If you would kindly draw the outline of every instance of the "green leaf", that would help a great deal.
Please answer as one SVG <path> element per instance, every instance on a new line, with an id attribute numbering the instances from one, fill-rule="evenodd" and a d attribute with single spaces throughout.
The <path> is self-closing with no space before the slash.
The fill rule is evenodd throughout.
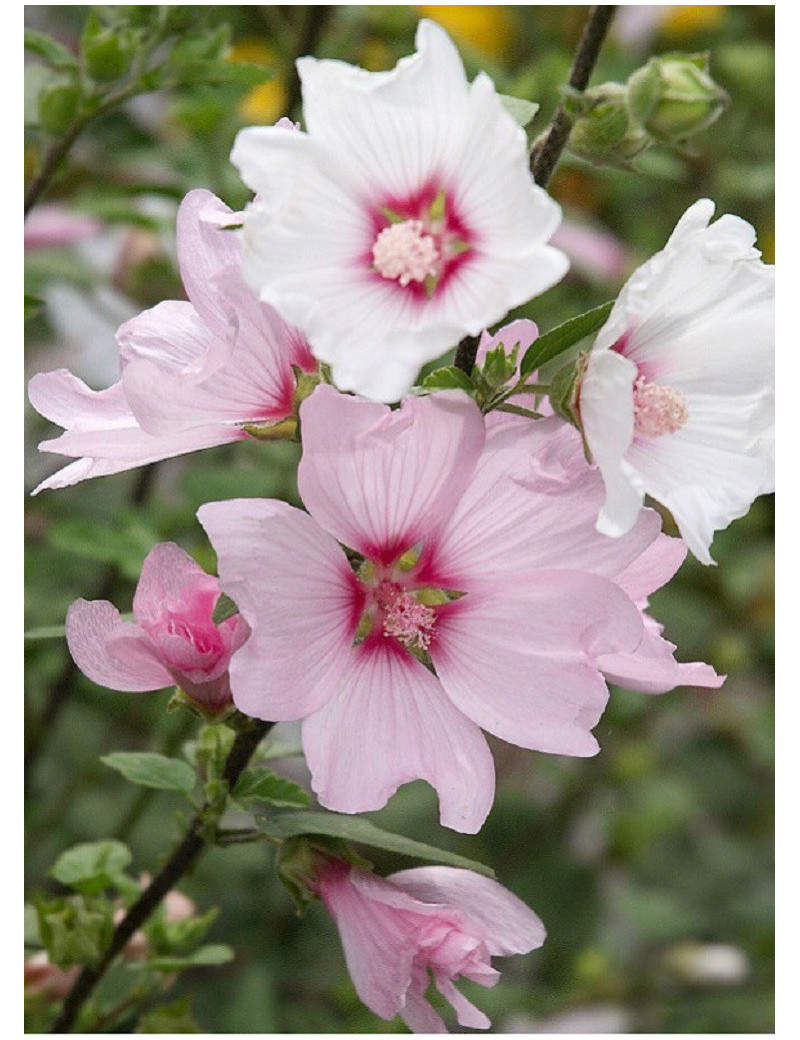
<path id="1" fill-rule="evenodd" d="M 454 366 L 449 366 L 438 369 L 431 373 L 424 379 L 421 387 L 425 390 L 458 389 L 464 390 L 471 396 L 474 392 L 474 385 L 468 376 L 462 371 Z"/>
<path id="2" fill-rule="evenodd" d="M 553 359 L 581 340 L 600 329 L 605 324 L 615 301 L 610 301 L 571 319 L 542 335 L 527 349 L 520 366 L 521 378 L 525 378 L 535 371 L 543 364 Z"/>
<path id="3" fill-rule="evenodd" d="M 119 772 L 131 782 L 143 786 L 163 790 L 173 790 L 188 794 L 193 790 L 196 780 L 194 771 L 189 764 L 182 760 L 148 752 L 114 752 L 105 756 L 101 756 L 100 761 Z"/>
<path id="4" fill-rule="evenodd" d="M 159 957 L 142 962 L 147 968 L 169 973 L 200 966 L 216 966 L 230 962 L 234 956 L 234 952 L 229 946 L 221 944 L 209 944 L 199 948 L 191 953 L 181 957 Z"/>
<path id="5" fill-rule="evenodd" d="M 188 997 L 184 997 L 172 1003 L 153 1008 L 146 1012 L 139 1020 L 136 1030 L 136 1034 L 160 1034 L 164 1035 L 188 1033 L 198 1033 L 202 1031 L 195 1021 L 191 1012 L 190 1001 Z"/>
<path id="6" fill-rule="evenodd" d="M 56 82 L 42 89 L 38 97 L 38 109 L 39 121 L 43 129 L 54 134 L 62 134 L 70 127 L 77 115 L 81 98 L 81 90 L 71 82 Z"/>
<path id="7" fill-rule="evenodd" d="M 144 559 L 157 539 L 151 531 L 135 518 L 123 522 L 118 526 L 98 526 L 98 522 L 80 517 L 64 519 L 48 533 L 48 540 L 53 547 L 76 556 L 118 566 L 125 577 L 134 580 L 138 580 Z"/>
<path id="8" fill-rule="evenodd" d="M 25 27 L 24 32 L 24 48 L 37 54 L 53 67 L 59 69 L 78 71 L 79 63 L 76 57 L 64 46 L 44 33 Z"/>
<path id="9" fill-rule="evenodd" d="M 117 32 L 102 25 L 97 17 L 96 12 L 91 10 L 82 33 L 81 50 L 88 73 L 97 82 L 109 82 L 122 76 L 128 71 L 133 57 L 132 40 L 129 33 Z"/>
<path id="10" fill-rule="evenodd" d="M 49 873 L 57 881 L 86 895 L 97 895 L 116 883 L 132 860 L 131 852 L 124 843 L 114 840 L 105 840 L 97 842 L 79 844 L 63 853 L 56 861 Z"/>
<path id="11" fill-rule="evenodd" d="M 32 294 L 26 292 L 24 295 L 24 320 L 27 320 L 37 314 L 44 305 L 44 301 L 40 298 Z"/>
<path id="12" fill-rule="evenodd" d="M 289 813 L 270 817 L 257 815 L 255 821 L 258 828 L 270 837 L 282 839 L 306 835 L 321 835 L 340 839 L 427 861 L 471 870 L 489 877 L 495 877 L 492 869 L 480 863 L 439 848 L 383 830 L 367 819 L 341 815 L 311 812 L 307 813 Z"/>
<path id="13" fill-rule="evenodd" d="M 540 106 L 536 103 L 530 101 L 526 99 L 515 97 L 510 95 L 500 94 L 499 98 L 504 108 L 523 129 L 530 123 L 538 111 Z"/>
<path id="14" fill-rule="evenodd" d="M 36 902 L 41 938 L 52 962 L 65 970 L 75 964 L 92 965 L 99 961 L 107 949 L 112 937 L 114 926 L 113 922 L 114 906 L 108 899 L 78 895 L 68 899 L 48 900 L 40 897 Z"/>
<path id="15" fill-rule="evenodd" d="M 233 791 L 233 798 L 246 808 L 263 801 L 279 807 L 297 808 L 307 806 L 310 800 L 308 794 L 297 784 L 287 779 L 278 776 L 269 769 L 261 768 L 253 768 L 243 771 Z"/>

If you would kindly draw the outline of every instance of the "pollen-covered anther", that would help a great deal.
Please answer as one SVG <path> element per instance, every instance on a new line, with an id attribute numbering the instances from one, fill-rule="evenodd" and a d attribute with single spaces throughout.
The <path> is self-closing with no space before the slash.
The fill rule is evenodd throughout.
<path id="1" fill-rule="evenodd" d="M 440 252 L 435 239 L 424 231 L 423 223 L 419 220 L 408 220 L 385 228 L 379 233 L 372 247 L 374 267 L 381 276 L 387 279 L 396 279 L 403 288 L 411 281 L 423 282 L 429 277 L 436 277 L 440 261 Z"/>
<path id="2" fill-rule="evenodd" d="M 683 396 L 677 391 L 671 388 L 647 382 L 643 376 L 639 376 L 634 384 L 634 425 L 635 433 L 652 438 L 659 437 L 667 433 L 675 433 L 683 427 L 688 419 L 688 410 Z"/>
<path id="3" fill-rule="evenodd" d="M 383 612 L 383 629 L 385 637 L 392 636 L 408 648 L 425 650 L 429 647 L 436 618 L 433 609 L 420 602 L 411 592 L 405 591 L 391 583 L 386 583 L 379 589 L 378 602 Z"/>

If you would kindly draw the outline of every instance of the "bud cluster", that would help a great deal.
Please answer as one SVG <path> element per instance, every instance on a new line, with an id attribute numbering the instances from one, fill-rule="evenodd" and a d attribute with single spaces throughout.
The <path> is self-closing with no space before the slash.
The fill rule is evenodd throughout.
<path id="1" fill-rule="evenodd" d="M 565 109 L 574 121 L 569 146 L 574 154 L 599 165 L 626 166 L 643 151 L 655 143 L 678 145 L 710 126 L 722 114 L 729 102 L 728 94 L 710 77 L 708 54 L 665 54 L 654 57 L 630 75 L 625 85 L 610 81 L 581 93 L 570 90 L 565 97 Z"/>

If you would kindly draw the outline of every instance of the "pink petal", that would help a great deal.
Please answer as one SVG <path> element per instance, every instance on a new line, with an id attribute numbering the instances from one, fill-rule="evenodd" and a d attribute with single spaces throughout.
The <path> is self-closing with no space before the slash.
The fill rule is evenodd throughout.
<path id="1" fill-rule="evenodd" d="M 318 523 L 341 542 L 377 562 L 388 562 L 423 538 L 450 514 L 471 476 L 484 439 L 482 416 L 472 401 L 458 391 L 405 400 L 400 410 L 393 412 L 386 406 L 344 396 L 328 386 L 320 386 L 301 408 L 304 453 L 298 471 L 298 486 L 304 502 Z"/>
<path id="2" fill-rule="evenodd" d="M 277 500 L 242 499 L 204 504 L 197 513 L 217 553 L 221 588 L 233 599 L 252 630 L 252 636 L 232 660 L 230 672 L 234 701 L 241 710 L 254 717 L 271 720 L 297 720 L 320 708 L 335 693 L 338 678 L 348 665 L 350 652 L 361 609 L 357 581 L 339 546 L 306 514 Z"/>
<path id="3" fill-rule="evenodd" d="M 598 534 L 594 524 L 605 494 L 599 474 L 586 464 L 578 432 L 556 418 L 540 421 L 493 427 L 487 434 L 486 446 L 473 477 L 446 524 L 430 542 L 431 555 L 424 562 L 421 580 L 462 590 L 479 585 L 489 585 L 538 568 L 584 570 L 611 577 L 623 570 L 656 537 L 661 521 L 655 512 L 645 510 L 627 538 L 613 540 Z"/>
<path id="4" fill-rule="evenodd" d="M 413 957 L 416 951 L 416 926 L 412 917 L 370 897 L 369 893 L 351 882 L 351 876 L 360 873 L 343 868 L 329 872 L 319 885 L 320 894 L 337 925 L 341 938 L 349 973 L 360 999 L 374 1012 L 385 1019 L 391 1019 L 401 1010 L 411 978 Z"/>
<path id="5" fill-rule="evenodd" d="M 608 681 L 632 690 L 655 694 L 666 692 L 678 686 L 690 686 L 719 688 L 727 677 L 718 675 L 710 665 L 700 662 L 684 663 L 676 662 L 673 655 L 677 647 L 660 635 L 661 626 L 650 617 L 644 616 L 645 636 L 636 652 L 604 655 L 597 658 L 597 662 Z"/>
<path id="6" fill-rule="evenodd" d="M 154 624 L 161 621 L 169 614 L 180 614 L 187 623 L 208 623 L 220 593 L 217 579 L 206 573 L 192 557 L 174 543 L 160 543 L 153 548 L 144 560 L 133 603 L 134 616 L 141 625 Z"/>
<path id="7" fill-rule="evenodd" d="M 549 752 L 582 756 L 596 754 L 597 744 L 590 732 L 602 713 L 608 698 L 607 688 L 594 658 L 600 653 L 635 650 L 643 636 L 640 613 L 621 590 L 609 580 L 586 573 L 541 571 L 532 576 L 529 588 L 506 586 L 498 596 L 470 593 L 440 612 L 430 653 L 444 689 L 459 709 L 484 729 L 516 745 Z"/>
<path id="8" fill-rule="evenodd" d="M 546 935 L 544 927 L 538 917 L 520 900 L 496 881 L 468 870 L 442 866 L 428 866 L 399 871 L 386 878 L 394 886 L 424 903 L 441 904 L 458 911 L 469 922 L 472 933 L 481 936 L 491 955 L 503 956 L 528 952 L 542 945 Z"/>
<path id="9" fill-rule="evenodd" d="M 116 336 L 120 349 L 121 365 L 124 373 L 127 366 L 136 361 L 149 361 L 157 366 L 164 374 L 177 376 L 185 372 L 199 370 L 205 355 L 214 338 L 213 333 L 191 304 L 183 301 L 164 301 L 121 324 Z"/>
<path id="10" fill-rule="evenodd" d="M 488 1029 L 491 1025 L 491 1020 L 468 1000 L 455 986 L 450 978 L 438 972 L 435 976 L 435 985 L 444 998 L 448 1001 L 455 1011 L 459 1025 L 476 1029 Z"/>
<path id="11" fill-rule="evenodd" d="M 241 264 L 241 245 L 236 231 L 221 230 L 224 224 L 237 222 L 231 210 L 209 190 L 195 189 L 185 196 L 178 210 L 176 232 L 179 266 L 184 287 L 193 306 L 209 328 L 222 333 L 228 328 L 230 305 L 217 280 L 227 271 L 239 271 Z"/>
<path id="12" fill-rule="evenodd" d="M 112 689 L 127 691 L 140 691 L 160 689 L 174 684 L 174 678 L 161 662 L 149 637 L 136 626 L 122 621 L 119 612 L 107 601 L 87 601 L 80 598 L 69 607 L 66 620 L 66 638 L 71 655 L 82 672 L 95 683 Z"/>
<path id="13" fill-rule="evenodd" d="M 441 824 L 466 833 L 477 833 L 490 810 L 495 786 L 492 757 L 480 730 L 447 701 L 436 678 L 417 660 L 390 641 L 374 637 L 353 650 L 351 667 L 340 677 L 336 695 L 326 706 L 303 721 L 303 746 L 312 775 L 312 785 L 323 805 L 338 812 L 357 813 L 381 808 L 401 784 L 425 778 L 439 793 Z"/>

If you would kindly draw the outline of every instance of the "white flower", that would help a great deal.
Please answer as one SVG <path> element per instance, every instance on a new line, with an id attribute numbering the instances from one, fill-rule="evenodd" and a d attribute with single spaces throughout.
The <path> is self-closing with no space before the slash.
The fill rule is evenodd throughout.
<path id="1" fill-rule="evenodd" d="M 774 490 L 774 267 L 764 265 L 754 245 L 755 229 L 738 217 L 726 214 L 710 226 L 715 204 L 704 198 L 689 208 L 678 223 L 665 248 L 636 271 L 623 288 L 590 353 L 579 393 L 579 412 L 587 445 L 604 478 L 607 496 L 596 526 L 604 533 L 616 537 L 631 529 L 646 493 L 670 510 L 685 541 L 699 561 L 713 563 L 708 550 L 715 532 L 746 513 L 756 496 Z"/>
<path id="2" fill-rule="evenodd" d="M 560 222 L 560 208 L 531 178 L 525 134 L 505 109 L 490 79 L 482 73 L 469 85 L 457 50 L 441 27 L 423 20 L 417 29 L 417 51 L 388 72 L 371 73 L 337 60 L 299 59 L 306 133 L 284 126 L 246 128 L 238 135 L 231 158 L 257 196 L 244 213 L 244 273 L 261 298 L 304 331 L 317 358 L 331 365 L 336 385 L 380 401 L 396 401 L 411 385 L 420 367 L 450 349 L 465 333 L 475 335 L 515 307 L 558 282 L 569 266 L 566 256 L 546 244 Z"/>

